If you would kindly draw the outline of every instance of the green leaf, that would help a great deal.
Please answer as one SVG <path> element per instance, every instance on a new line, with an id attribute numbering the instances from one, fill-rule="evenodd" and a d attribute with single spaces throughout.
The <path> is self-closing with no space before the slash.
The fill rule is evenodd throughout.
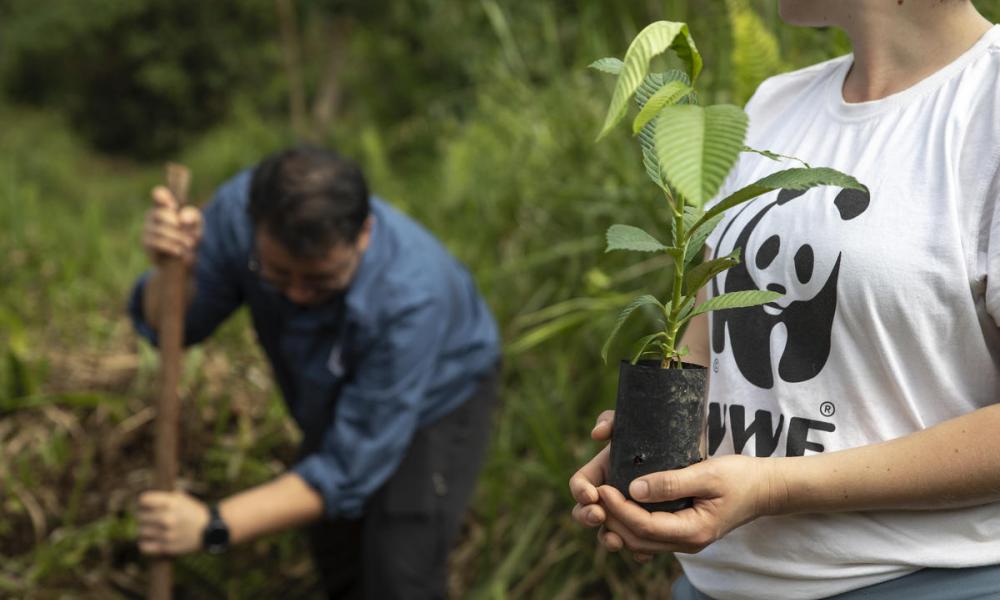
<path id="1" fill-rule="evenodd" d="M 642 337 L 636 344 L 637 350 L 633 355 L 631 362 L 635 364 L 641 356 L 648 352 L 646 350 L 650 343 L 657 339 L 666 337 L 666 333 L 661 331 Z"/>
<path id="2" fill-rule="evenodd" d="M 514 318 L 511 323 L 515 331 L 525 330 L 546 322 L 580 312 L 595 313 L 602 313 L 610 309 L 618 307 L 628 297 L 623 294 L 614 294 L 612 295 L 593 298 L 589 297 L 577 297 L 546 306 L 536 311 L 520 315 Z"/>
<path id="3" fill-rule="evenodd" d="M 642 129 L 638 135 L 638 140 L 644 154 L 648 153 L 652 155 L 653 163 L 657 168 L 657 172 L 659 172 L 659 165 L 656 161 L 655 148 L 655 129 L 654 124 L 649 124 Z"/>
<path id="4" fill-rule="evenodd" d="M 632 42 L 626 52 L 604 123 L 596 139 L 602 139 L 612 127 L 625 116 L 628 102 L 645 77 L 651 59 L 669 49 L 673 49 L 680 59 L 686 63 L 691 81 L 695 81 L 700 73 L 702 66 L 702 60 L 685 23 L 659 21 L 651 24 L 641 31 Z"/>
<path id="5" fill-rule="evenodd" d="M 692 86 L 691 81 L 687 74 L 682 71 L 675 69 L 670 69 L 666 71 L 650 73 L 646 75 L 639 87 L 636 90 L 634 99 L 640 111 L 652 96 L 664 86 L 674 81 L 678 81 L 690 87 Z M 680 103 L 694 103 L 695 94 L 693 91 L 686 97 L 681 99 Z"/>
<path id="6" fill-rule="evenodd" d="M 689 263 L 697 256 L 702 253 L 706 239 L 721 221 L 724 215 L 720 214 L 705 221 L 699 221 L 687 230 L 689 238 L 685 260 L 685 264 Z"/>
<path id="7" fill-rule="evenodd" d="M 685 97 L 693 90 L 690 86 L 680 81 L 675 80 L 669 82 L 664 85 L 651 97 L 644 104 L 633 122 L 633 135 L 638 134 L 642 128 L 654 118 L 663 107 L 675 104 Z"/>
<path id="8" fill-rule="evenodd" d="M 631 250 L 643 252 L 656 252 L 668 249 L 650 234 L 639 228 L 631 226 L 617 224 L 611 226 L 606 233 L 607 245 L 606 252 L 617 250 Z"/>
<path id="9" fill-rule="evenodd" d="M 806 168 L 811 168 L 809 164 L 796 157 L 780 154 L 767 150 L 756 149 L 748 146 L 744 146 L 741 152 L 754 153 L 763 156 L 771 160 L 778 162 L 785 160 L 793 160 L 799 162 Z"/>
<path id="10" fill-rule="evenodd" d="M 748 120 L 746 113 L 740 108 L 730 105 L 714 105 L 705 108 L 693 105 L 674 105 L 663 108 L 656 121 L 655 145 L 658 161 L 665 179 L 681 195 L 696 208 L 701 208 L 705 202 L 714 196 L 735 163 L 743 146 Z"/>
<path id="11" fill-rule="evenodd" d="M 557 318 L 529 330 L 504 348 L 505 353 L 509 355 L 516 355 L 532 348 L 554 337 L 575 326 L 593 320 L 593 315 L 587 312 L 578 312 Z"/>
<path id="12" fill-rule="evenodd" d="M 687 319 L 690 314 L 694 304 L 697 299 L 696 295 L 685 296 L 681 303 L 681 309 L 677 318 L 681 328 L 686 323 Z M 683 339 L 683 335 L 679 333 L 677 339 Z"/>
<path id="13" fill-rule="evenodd" d="M 663 72 L 651 73 L 647 75 L 635 93 L 635 101 L 640 111 L 645 108 L 646 103 L 662 88 L 676 81 L 690 88 L 690 78 L 683 72 L 675 69 L 671 69 Z M 661 177 L 659 164 L 656 158 L 655 149 L 655 120 L 644 125 L 637 136 L 642 149 L 643 163 L 649 178 L 661 189 L 667 189 Z M 679 103 L 695 103 L 696 94 L 692 91 L 687 96 L 680 98 Z"/>
<path id="14" fill-rule="evenodd" d="M 708 210 L 695 227 L 699 227 L 702 223 L 720 215 L 731 208 L 763 194 L 779 189 L 804 190 L 823 185 L 829 185 L 860 190 L 868 190 L 865 186 L 849 175 L 826 167 L 818 168 L 796 168 L 775 172 L 761 179 L 738 190 L 725 198 Z"/>
<path id="15" fill-rule="evenodd" d="M 772 302 L 784 296 L 777 292 L 757 290 L 750 290 L 748 291 L 732 292 L 714 297 L 699 305 L 692 311 L 689 317 L 693 317 L 699 314 L 711 311 L 756 306 Z"/>
<path id="16" fill-rule="evenodd" d="M 660 175 L 660 169 L 655 156 L 655 152 L 651 146 L 649 149 L 645 148 L 642 149 L 643 163 L 645 169 L 648 177 L 661 189 L 666 189 Z"/>
<path id="17" fill-rule="evenodd" d="M 617 75 L 621 72 L 623 63 L 620 59 L 613 57 L 606 57 L 597 60 L 590 64 L 588 67 L 602 72 Z"/>
<path id="18" fill-rule="evenodd" d="M 614 327 L 604 344 L 601 353 L 603 360 L 607 363 L 607 355 L 612 342 L 626 321 L 637 308 L 647 305 L 656 305 L 662 312 L 665 307 L 654 297 L 648 294 L 637 297 L 624 308 L 619 315 Z"/>
<path id="19" fill-rule="evenodd" d="M 685 274 L 684 279 L 683 293 L 688 295 L 695 294 L 715 276 L 720 273 L 740 263 L 740 251 L 737 249 L 726 256 L 704 262 L 691 269 Z"/>

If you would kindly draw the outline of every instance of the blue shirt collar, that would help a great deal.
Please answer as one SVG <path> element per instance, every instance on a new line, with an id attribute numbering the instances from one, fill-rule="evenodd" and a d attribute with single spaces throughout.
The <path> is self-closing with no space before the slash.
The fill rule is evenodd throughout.
<path id="1" fill-rule="evenodd" d="M 368 313 L 367 309 L 372 306 L 371 299 L 376 283 L 383 271 L 384 264 L 388 260 L 390 252 L 390 241 L 383 223 L 384 215 L 379 205 L 380 201 L 373 197 L 371 203 L 371 214 L 373 220 L 368 247 L 363 254 L 360 263 L 353 279 L 347 291 L 345 300 L 348 310 L 349 318 Z"/>

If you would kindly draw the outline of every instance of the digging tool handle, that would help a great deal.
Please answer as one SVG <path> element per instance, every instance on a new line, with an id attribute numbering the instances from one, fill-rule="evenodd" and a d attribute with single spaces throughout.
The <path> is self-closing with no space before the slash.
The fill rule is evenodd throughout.
<path id="1" fill-rule="evenodd" d="M 184 316 L 186 300 L 187 268 L 181 258 L 172 258 L 161 266 L 161 284 L 160 319 L 158 330 L 160 353 L 160 384 L 155 436 L 155 466 L 154 489 L 171 492 L 174 488 L 178 465 L 179 399 L 178 394 L 183 346 Z M 170 558 L 161 557 L 153 560 L 151 573 L 150 598 L 154 600 L 168 600 L 172 597 L 173 577 L 173 564 Z M 191 173 L 186 167 L 168 162 L 166 168 L 167 186 L 177 202 L 178 210 L 186 203 Z"/>

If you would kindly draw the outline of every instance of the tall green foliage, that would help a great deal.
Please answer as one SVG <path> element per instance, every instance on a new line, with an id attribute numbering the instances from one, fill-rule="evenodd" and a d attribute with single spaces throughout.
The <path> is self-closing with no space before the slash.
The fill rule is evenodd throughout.
<path id="1" fill-rule="evenodd" d="M 148 158 L 176 151 L 183 142 L 229 115 L 237 96 L 255 90 L 255 103 L 260 107 L 283 100 L 280 94 L 267 98 L 267 83 L 271 83 L 279 57 L 273 34 L 273 3 L 268 0 L 244 0 L 238 3 L 201 2 L 197 0 L 118 0 L 99 4 L 60 0 L 39 3 L 28 0 L 7 0 L 0 9 L 4 33 L 0 38 L 0 83 L 12 97 L 20 101 L 49 106 L 65 111 L 77 129 L 100 150 Z"/>
<path id="2" fill-rule="evenodd" d="M 732 47 L 733 97 L 735 101 L 742 104 L 748 100 L 758 85 L 766 78 L 786 70 L 785 64 L 781 56 L 778 39 L 766 26 L 763 19 L 751 6 L 749 0 L 726 0 L 729 22 L 732 33 Z"/>

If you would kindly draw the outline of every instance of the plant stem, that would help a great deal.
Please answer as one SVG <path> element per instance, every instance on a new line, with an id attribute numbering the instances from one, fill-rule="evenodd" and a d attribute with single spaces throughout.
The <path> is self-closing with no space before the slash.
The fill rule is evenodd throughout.
<path id="1" fill-rule="evenodd" d="M 686 246 L 684 224 L 683 199 L 679 202 L 680 210 L 674 209 L 674 224 L 675 238 L 674 242 L 675 261 L 673 295 L 670 312 L 666 315 L 666 331 L 667 335 L 666 348 L 662 362 L 662 368 L 669 368 L 676 354 L 676 337 L 678 329 L 678 319 L 681 308 L 684 273 L 684 258 L 686 254 Z"/>

